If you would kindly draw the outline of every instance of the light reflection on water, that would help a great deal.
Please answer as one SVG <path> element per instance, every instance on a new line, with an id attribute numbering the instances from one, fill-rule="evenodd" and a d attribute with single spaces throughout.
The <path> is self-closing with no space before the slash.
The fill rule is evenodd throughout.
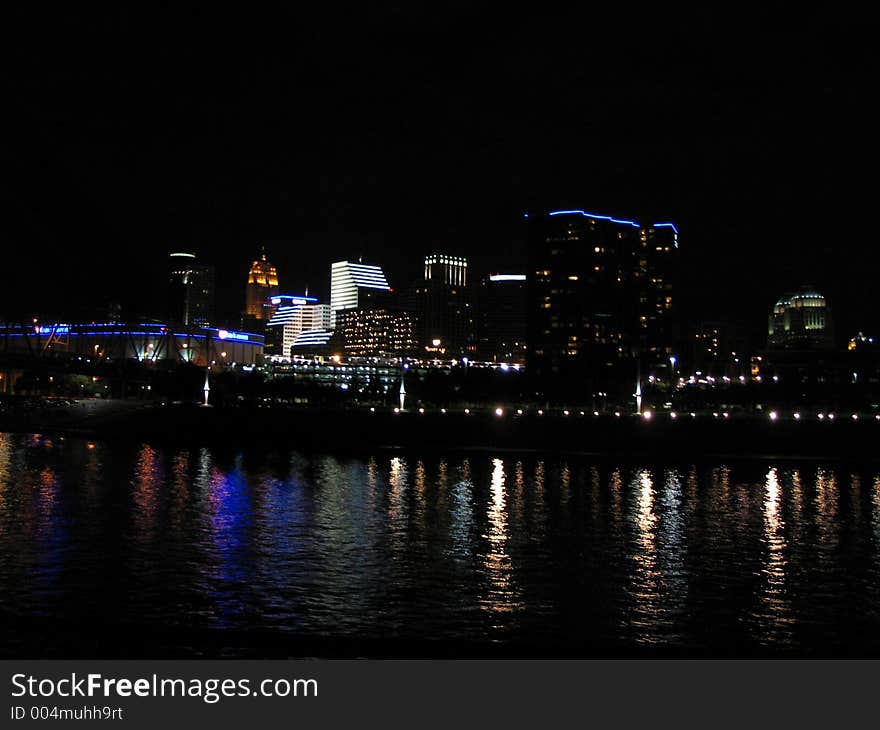
<path id="1" fill-rule="evenodd" d="M 647 646 L 774 647 L 846 646 L 853 635 L 880 651 L 880 477 L 875 467 L 749 462 L 708 465 L 633 464 L 546 457 L 451 456 L 375 453 L 364 460 L 282 451 L 228 454 L 207 448 L 175 449 L 146 445 L 112 448 L 79 440 L 0 434 L 0 609 L 19 617 L 43 616 L 175 629 L 226 627 L 283 631 L 303 635 L 490 640 L 566 648 Z"/>

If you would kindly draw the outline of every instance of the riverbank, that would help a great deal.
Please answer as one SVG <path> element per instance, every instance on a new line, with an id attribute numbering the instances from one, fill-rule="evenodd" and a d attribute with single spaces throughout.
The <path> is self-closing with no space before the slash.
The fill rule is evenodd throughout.
<path id="1" fill-rule="evenodd" d="M 752 457 L 877 459 L 880 420 L 835 414 L 780 415 L 775 420 L 767 416 L 725 416 L 721 414 L 652 414 L 650 418 L 634 414 L 595 413 L 577 410 L 445 409 L 399 411 L 391 407 L 317 408 L 270 405 L 217 408 L 186 404 L 160 404 L 147 401 L 95 400 L 0 416 L 0 431 L 69 435 L 106 440 L 131 439 L 169 443 L 241 445 L 259 443 L 334 451 L 356 451 L 367 448 L 519 451 L 581 454 Z"/>

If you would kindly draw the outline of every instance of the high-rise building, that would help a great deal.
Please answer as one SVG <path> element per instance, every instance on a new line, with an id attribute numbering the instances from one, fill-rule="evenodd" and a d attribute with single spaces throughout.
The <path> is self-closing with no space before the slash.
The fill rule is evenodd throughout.
<path id="1" fill-rule="evenodd" d="M 635 221 L 578 210 L 562 210 L 528 217 L 528 250 L 529 260 L 527 293 L 528 369 L 541 387 L 575 398 L 589 397 L 601 389 L 633 384 L 638 373 L 646 375 L 652 368 L 668 368 L 673 348 L 673 280 L 677 266 L 678 232 L 672 223 L 656 223 L 645 227 Z"/>
<path id="2" fill-rule="evenodd" d="M 209 326 L 213 323 L 214 309 L 214 267 L 210 265 L 198 264 L 194 253 L 186 252 L 174 252 L 169 255 L 169 300 L 167 316 L 170 322 L 191 326 L 204 327 Z"/>
<path id="3" fill-rule="evenodd" d="M 274 308 L 270 301 L 278 292 L 279 283 L 276 267 L 269 262 L 264 248 L 261 253 L 261 257 L 253 262 L 249 271 L 246 289 L 246 298 L 243 325 L 254 328 L 262 328 L 271 318 Z"/>
<path id="4" fill-rule="evenodd" d="M 317 330 L 330 330 L 330 308 L 328 304 L 318 304 L 316 298 L 305 296 L 279 295 L 270 299 L 270 303 L 277 308 L 267 324 L 266 333 L 266 353 L 290 357 L 291 347 L 298 336 L 304 331 Z"/>
<path id="5" fill-rule="evenodd" d="M 527 330 L 526 325 L 526 274 L 492 274 L 481 282 L 478 305 L 479 337 L 478 357 L 488 361 L 518 363 L 525 363 Z"/>
<path id="6" fill-rule="evenodd" d="M 385 307 L 340 310 L 337 314 L 336 325 L 334 333 L 340 343 L 345 355 L 349 357 L 396 357 L 414 355 L 418 349 L 412 320 L 407 312 Z"/>
<path id="7" fill-rule="evenodd" d="M 331 328 L 335 327 L 338 312 L 348 309 L 364 308 L 373 304 L 380 305 L 387 302 L 391 290 L 380 266 L 346 261 L 341 261 L 331 264 L 330 310 Z"/>
<path id="8" fill-rule="evenodd" d="M 457 357 L 474 354 L 476 350 L 476 313 L 468 275 L 468 264 L 466 258 L 442 254 L 431 254 L 424 258 L 424 279 L 419 288 L 421 296 L 421 344 L 429 350 Z"/>
<path id="9" fill-rule="evenodd" d="M 775 304 L 768 319 L 768 350 L 827 350 L 834 348 L 834 334 L 831 310 L 824 296 L 808 286 L 804 286 L 796 293 L 783 295 Z"/>

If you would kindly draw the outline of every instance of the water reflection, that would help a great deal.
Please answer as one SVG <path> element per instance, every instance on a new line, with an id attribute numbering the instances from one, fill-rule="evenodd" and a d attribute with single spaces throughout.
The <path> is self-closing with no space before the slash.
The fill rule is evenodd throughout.
<path id="1" fill-rule="evenodd" d="M 481 601 L 483 607 L 493 613 L 504 613 L 516 610 L 520 605 L 511 558 L 507 550 L 507 544 L 509 539 L 506 506 L 504 462 L 500 459 L 493 459 L 489 498 L 487 505 L 487 520 L 489 531 L 486 537 L 489 544 L 484 557 L 483 568 L 488 578 L 488 588 Z"/>
<path id="2" fill-rule="evenodd" d="M 875 467 L 741 462 L 730 464 L 641 464 L 573 459 L 376 453 L 366 459 L 308 456 L 289 451 L 231 454 L 210 449 L 178 449 L 149 445 L 110 450 L 101 443 L 0 434 L 0 608 L 93 626 L 123 622 L 160 630 L 229 627 L 321 635 L 513 641 L 540 646 L 680 646 L 793 647 L 812 640 L 845 641 L 852 630 L 880 652 L 880 474 Z"/>
<path id="3" fill-rule="evenodd" d="M 790 604 L 787 593 L 787 558 L 788 550 L 785 533 L 785 524 L 782 513 L 782 491 L 777 468 L 771 468 L 766 475 L 763 504 L 763 527 L 764 559 L 761 572 L 763 579 L 761 592 L 759 598 L 763 620 L 759 626 L 759 634 L 762 641 L 784 643 L 789 642 L 792 622 Z"/>

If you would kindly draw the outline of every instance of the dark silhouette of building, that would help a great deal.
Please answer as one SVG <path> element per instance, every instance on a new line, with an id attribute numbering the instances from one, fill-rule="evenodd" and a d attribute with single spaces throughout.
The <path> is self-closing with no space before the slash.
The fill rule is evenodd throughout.
<path id="1" fill-rule="evenodd" d="M 668 375 L 675 342 L 672 323 L 674 278 L 677 267 L 678 231 L 672 223 L 656 223 L 645 227 L 634 221 L 577 210 L 563 210 L 528 217 L 528 280 L 527 291 L 528 367 L 537 391 L 548 396 L 581 399 L 595 398 L 597 392 L 634 387 L 637 378 L 659 369 Z"/>
<path id="2" fill-rule="evenodd" d="M 214 314 L 215 271 L 213 266 L 197 263 L 195 254 L 188 252 L 174 252 L 169 255 L 169 289 L 167 318 L 173 323 L 197 327 L 208 327 L 213 324 Z"/>
<path id="3" fill-rule="evenodd" d="M 525 364 L 527 331 L 526 324 L 526 274 L 493 274 L 481 281 L 478 299 L 478 355 L 482 360 Z"/>
<path id="4" fill-rule="evenodd" d="M 465 258 L 443 254 L 432 254 L 425 257 L 423 281 L 418 285 L 416 294 L 420 302 L 420 313 L 415 318 L 421 322 L 420 344 L 427 354 L 435 354 L 450 357 L 473 356 L 476 351 L 476 314 L 468 270 L 468 263 Z"/>

